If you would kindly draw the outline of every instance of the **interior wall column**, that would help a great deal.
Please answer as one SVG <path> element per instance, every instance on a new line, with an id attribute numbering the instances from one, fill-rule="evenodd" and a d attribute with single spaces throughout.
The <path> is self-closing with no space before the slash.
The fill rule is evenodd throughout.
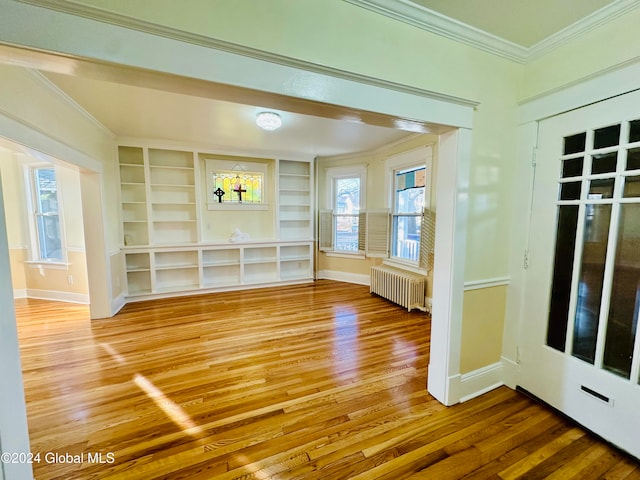
<path id="1" fill-rule="evenodd" d="M 7 231 L 5 219 L 5 210 L 2 192 L 2 181 L 0 177 L 0 309 L 2 313 L 0 317 L 0 362 L 2 374 L 0 378 L 0 451 L 10 453 L 29 453 L 30 449 L 23 384 L 11 275 Z M 24 480 L 33 478 L 32 467 L 27 463 L 6 463 L 0 462 L 0 479 L 13 480 Z"/>

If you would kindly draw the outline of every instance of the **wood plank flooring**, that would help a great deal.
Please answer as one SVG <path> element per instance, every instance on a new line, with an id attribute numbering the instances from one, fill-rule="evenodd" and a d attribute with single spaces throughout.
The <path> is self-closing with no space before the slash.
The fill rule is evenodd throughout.
<path id="1" fill-rule="evenodd" d="M 368 293 L 368 287 L 320 280 L 314 284 L 207 295 L 131 304 L 114 318 L 89 321 L 87 307 L 36 300 L 16 301 L 32 451 L 43 456 L 33 467 L 36 480 L 75 479 L 382 479 L 635 479 L 640 478 L 640 465 L 519 392 L 503 387 L 468 402 L 446 408 L 426 392 L 430 323 L 426 314 L 407 311 Z"/>

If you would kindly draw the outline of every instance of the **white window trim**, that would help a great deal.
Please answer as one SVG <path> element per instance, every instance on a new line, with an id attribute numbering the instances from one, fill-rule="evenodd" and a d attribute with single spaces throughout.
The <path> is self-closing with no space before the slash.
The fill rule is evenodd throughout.
<path id="1" fill-rule="evenodd" d="M 428 145 L 389 157 L 385 162 L 385 178 L 386 206 L 389 210 L 391 219 L 394 214 L 394 205 L 395 171 L 426 166 L 425 177 L 425 184 L 426 192 L 424 200 L 424 208 L 427 209 L 431 208 L 431 204 L 433 164 L 433 151 L 432 146 Z M 394 240 L 393 223 L 390 219 L 389 233 L 388 258 L 382 261 L 385 264 L 420 274 L 427 274 L 426 270 L 419 267 L 419 262 L 405 260 L 392 256 L 392 243 Z"/>
<path id="2" fill-rule="evenodd" d="M 59 180 L 61 176 L 60 171 L 57 165 L 49 163 L 30 163 L 23 166 L 24 174 L 26 201 L 28 212 L 28 234 L 29 238 L 28 245 L 28 260 L 24 262 L 32 268 L 68 269 L 69 266 L 64 223 L 64 213 L 62 187 Z M 60 230 L 61 244 L 62 260 L 46 260 L 39 257 L 39 248 L 37 227 L 36 220 L 34 170 L 53 167 L 56 177 L 56 188 L 58 195 L 58 213 Z"/>
<path id="3" fill-rule="evenodd" d="M 367 164 L 332 167 L 325 168 L 328 187 L 325 191 L 325 205 L 328 210 L 334 211 L 335 183 L 335 179 L 360 177 L 360 208 L 359 213 L 365 211 L 366 207 Z M 364 259 L 363 246 L 358 245 L 359 251 L 336 250 L 334 244 L 334 249 L 325 251 L 325 255 L 338 257 L 349 258 Z M 335 236 L 335 225 L 332 232 Z"/>

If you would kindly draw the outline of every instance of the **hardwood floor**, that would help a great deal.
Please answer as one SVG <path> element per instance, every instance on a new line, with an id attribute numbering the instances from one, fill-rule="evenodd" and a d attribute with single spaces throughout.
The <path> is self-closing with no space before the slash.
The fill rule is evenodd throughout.
<path id="1" fill-rule="evenodd" d="M 519 478 L 598 479 L 640 479 L 640 465 L 524 395 L 503 387 L 460 405 L 444 408 L 425 391 L 429 348 L 429 317 L 419 312 L 410 312 L 369 294 L 367 287 L 321 280 L 312 285 L 223 293 L 131 304 L 114 318 L 89 321 L 87 307 L 36 300 L 16 301 L 32 452 L 41 454 L 41 462 L 34 464 L 35 479 L 320 479 L 515 479 Z"/>

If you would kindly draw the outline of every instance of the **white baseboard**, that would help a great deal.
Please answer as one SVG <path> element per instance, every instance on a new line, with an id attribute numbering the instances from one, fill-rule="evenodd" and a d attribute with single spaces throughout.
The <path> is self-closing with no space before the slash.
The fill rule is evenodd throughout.
<path id="1" fill-rule="evenodd" d="M 26 296 L 29 298 L 58 301 L 73 303 L 86 304 L 90 303 L 89 295 L 87 294 L 70 293 L 66 292 L 32 289 L 27 289 Z"/>
<path id="2" fill-rule="evenodd" d="M 337 271 L 325 270 L 319 270 L 317 273 L 317 279 L 325 279 L 370 286 L 370 274 L 357 274 Z"/>
<path id="3" fill-rule="evenodd" d="M 504 368 L 502 362 L 497 362 L 468 373 L 461 375 L 458 388 L 460 396 L 460 402 L 464 402 L 488 392 L 505 384 L 504 379 Z"/>
<path id="4" fill-rule="evenodd" d="M 518 363 L 514 360 L 503 356 L 501 359 L 503 367 L 503 376 L 504 384 L 510 388 L 515 389 L 517 384 L 518 368 Z"/>
<path id="5" fill-rule="evenodd" d="M 27 298 L 27 290 L 25 289 L 13 289 L 13 295 L 14 299 L 20 299 Z"/>

